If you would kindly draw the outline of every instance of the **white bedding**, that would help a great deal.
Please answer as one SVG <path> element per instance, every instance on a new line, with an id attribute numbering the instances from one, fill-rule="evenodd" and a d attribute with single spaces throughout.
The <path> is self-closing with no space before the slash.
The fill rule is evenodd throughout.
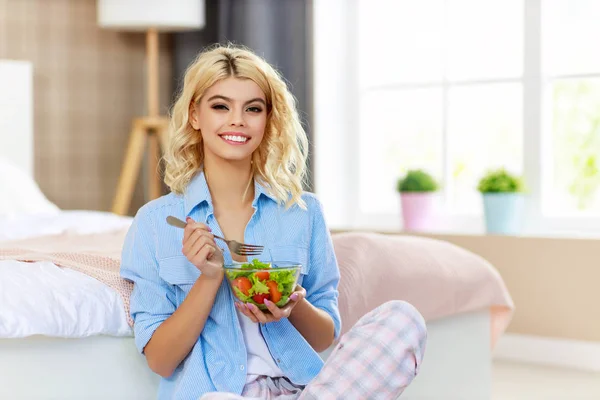
<path id="1" fill-rule="evenodd" d="M 0 261 L 0 338 L 20 338 L 35 335 L 68 338 L 78 338 L 96 335 L 123 336 L 131 336 L 132 332 L 128 324 L 121 298 L 116 291 L 87 275 L 46 262 L 27 263 L 15 261 Z M 62 212 L 33 215 L 18 215 L 0 218 L 0 241 L 14 240 L 67 232 L 95 233 L 121 229 L 131 224 L 131 218 L 118 216 L 109 213 L 85 211 L 60 211 Z"/>
<path id="2" fill-rule="evenodd" d="M 130 225 L 132 220 L 130 217 L 125 217 L 106 212 L 88 211 L 72 210 L 74 211 L 64 211 L 10 215 L 0 215 L 0 241 L 16 240 L 39 236 L 43 236 L 70 232 L 84 234 L 88 234 L 104 232 L 121 229 Z"/>

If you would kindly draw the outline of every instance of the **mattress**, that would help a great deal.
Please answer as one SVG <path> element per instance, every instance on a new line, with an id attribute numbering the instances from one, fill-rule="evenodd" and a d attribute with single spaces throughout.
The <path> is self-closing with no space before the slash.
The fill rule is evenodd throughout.
<path id="1" fill-rule="evenodd" d="M 91 277 L 68 268 L 61 268 L 49 262 L 22 262 L 4 259 L 0 264 L 0 338 L 22 338 L 34 335 L 63 338 L 80 338 L 98 335 L 125 337 L 132 336 L 132 331 L 128 323 L 122 299 L 115 290 Z M 42 215 L 21 215 L 0 219 L 0 242 L 68 232 L 84 234 L 106 232 L 126 228 L 131 222 L 131 218 L 118 216 L 108 213 L 89 211 L 61 211 Z"/>

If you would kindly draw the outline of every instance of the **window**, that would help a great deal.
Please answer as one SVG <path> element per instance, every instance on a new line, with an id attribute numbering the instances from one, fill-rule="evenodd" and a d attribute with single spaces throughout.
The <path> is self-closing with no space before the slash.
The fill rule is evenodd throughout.
<path id="1" fill-rule="evenodd" d="M 481 214 L 481 203 L 475 189 L 479 175 L 489 168 L 504 166 L 518 173 L 522 172 L 521 120 L 522 30 L 514 27 L 522 26 L 523 10 L 522 0 L 499 0 L 482 2 L 478 0 L 431 0 L 415 2 L 382 0 L 358 0 L 358 45 L 357 54 L 360 97 L 359 127 L 360 211 L 366 213 L 382 212 L 393 213 L 399 208 L 394 182 L 409 168 L 424 168 L 444 183 L 445 205 L 449 212 L 459 214 Z"/>
<path id="2" fill-rule="evenodd" d="M 326 210 L 334 208 L 333 226 L 396 229 L 399 225 L 399 197 L 395 190 L 397 178 L 409 169 L 424 168 L 442 182 L 440 203 L 447 218 L 447 229 L 455 231 L 483 232 L 481 197 L 476 189 L 479 178 L 489 169 L 501 167 L 525 176 L 529 193 L 526 233 L 548 233 L 552 231 L 600 231 L 600 59 L 593 38 L 600 37 L 600 2 L 593 0 L 423 0 L 416 2 L 401 0 L 323 0 L 315 2 L 315 73 L 316 191 L 324 200 Z M 344 31 L 331 37 L 332 26 Z"/>
<path id="3" fill-rule="evenodd" d="M 545 183 L 542 201 L 544 215 L 553 217 L 583 216 L 600 216 L 600 54 L 593 38 L 600 38 L 600 26 L 597 21 L 600 14 L 600 2 L 593 0 L 562 1 L 558 0 L 545 0 L 542 4 L 542 40 L 543 46 L 542 63 L 547 105 L 547 127 L 544 131 L 544 137 L 549 143 L 543 171 Z"/>

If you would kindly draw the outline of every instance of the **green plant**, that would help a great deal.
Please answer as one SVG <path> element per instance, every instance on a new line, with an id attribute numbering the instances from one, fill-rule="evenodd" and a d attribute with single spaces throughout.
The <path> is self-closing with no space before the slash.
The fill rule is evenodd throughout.
<path id="1" fill-rule="evenodd" d="M 397 183 L 397 191 L 401 193 L 404 192 L 435 192 L 438 188 L 438 184 L 434 178 L 429 174 L 422 170 L 409 170 L 404 177 L 400 178 Z"/>
<path id="2" fill-rule="evenodd" d="M 512 193 L 524 191 L 524 185 L 521 178 L 508 172 L 503 168 L 489 171 L 480 179 L 477 189 L 480 193 Z"/>

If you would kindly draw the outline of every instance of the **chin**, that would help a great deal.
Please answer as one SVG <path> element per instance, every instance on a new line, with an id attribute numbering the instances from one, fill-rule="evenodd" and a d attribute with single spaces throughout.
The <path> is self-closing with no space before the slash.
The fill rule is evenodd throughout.
<path id="1" fill-rule="evenodd" d="M 250 161 L 252 157 L 252 152 L 244 151 L 245 152 L 233 151 L 220 151 L 222 152 L 217 152 L 215 155 L 220 158 L 228 161 L 237 162 L 246 161 Z"/>

